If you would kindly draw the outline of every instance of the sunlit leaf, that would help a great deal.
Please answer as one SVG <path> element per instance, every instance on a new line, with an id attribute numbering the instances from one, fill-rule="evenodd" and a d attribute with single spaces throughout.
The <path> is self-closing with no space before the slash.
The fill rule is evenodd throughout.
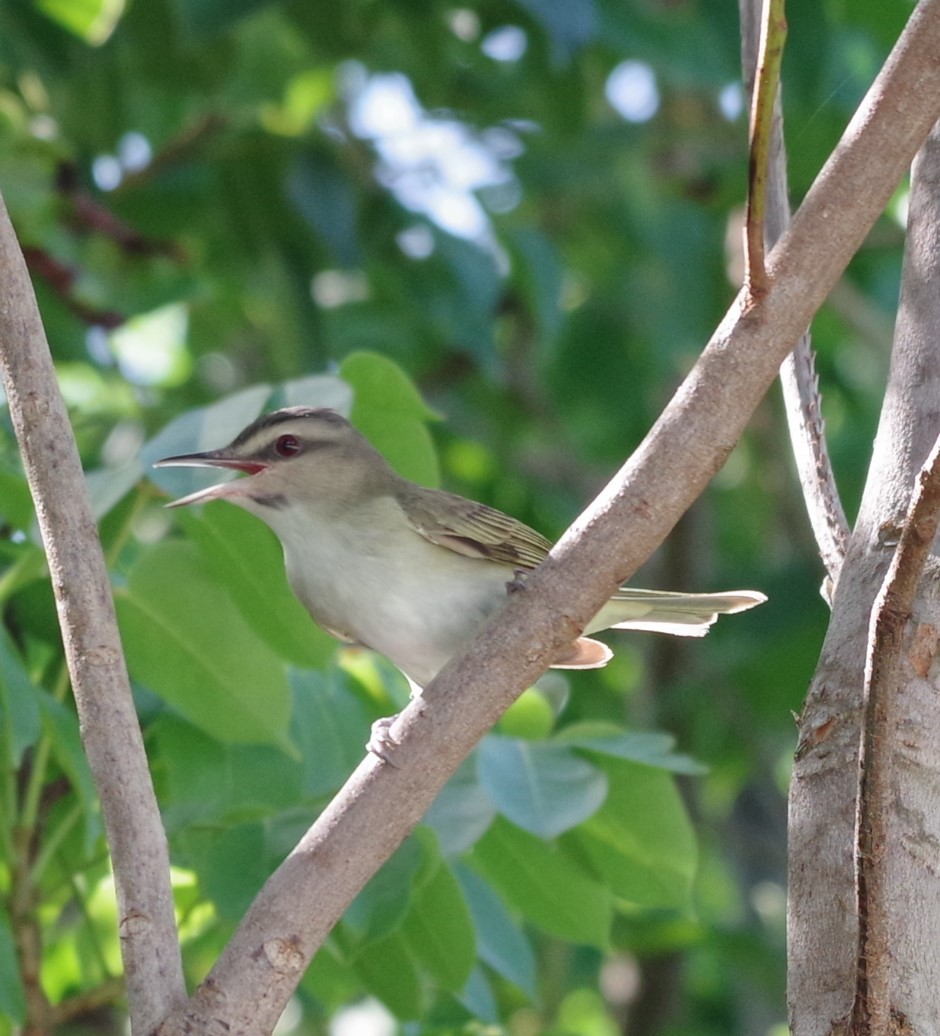
<path id="1" fill-rule="evenodd" d="M 435 486 L 441 481 L 438 460 L 427 426 L 427 421 L 436 417 L 423 401 L 417 389 L 400 367 L 392 361 L 376 353 L 358 352 L 346 357 L 340 368 L 341 376 L 354 388 L 355 396 L 351 418 L 352 422 L 376 447 L 399 473 L 424 485 Z"/>
<path id="2" fill-rule="evenodd" d="M 130 673 L 204 731 L 223 741 L 275 744 L 294 752 L 289 740 L 290 694 L 285 669 L 280 659 L 255 634 L 215 578 L 195 546 L 184 542 L 166 541 L 144 553 L 129 574 L 127 586 L 116 592 L 116 602 Z"/>

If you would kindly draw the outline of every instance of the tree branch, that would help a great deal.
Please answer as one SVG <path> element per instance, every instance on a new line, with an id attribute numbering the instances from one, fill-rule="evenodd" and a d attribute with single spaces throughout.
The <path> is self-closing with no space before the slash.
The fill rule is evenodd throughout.
<path id="1" fill-rule="evenodd" d="M 769 288 L 759 303 L 749 307 L 742 291 L 691 373 L 638 450 L 530 578 L 525 592 L 512 595 L 500 616 L 403 713 L 391 731 L 400 743 L 393 768 L 368 758 L 261 891 L 214 969 L 186 1008 L 159 1028 L 162 1036 L 197 1032 L 229 1035 L 269 1033 L 311 957 L 360 888 L 403 839 L 471 748 L 520 692 L 543 671 L 549 659 L 585 625 L 616 586 L 649 556 L 723 463 L 786 356 L 866 235 L 940 111 L 940 0 L 922 0 L 881 74 L 768 262 Z"/>
<path id="2" fill-rule="evenodd" d="M 894 755 L 897 737 L 898 699 L 903 684 L 902 657 L 904 639 L 921 576 L 940 523 L 940 441 L 939 437 L 918 479 L 897 549 L 872 613 L 866 669 L 864 721 L 861 753 L 857 848 L 859 940 L 857 985 L 852 1020 L 854 1034 L 864 1036 L 890 1032 L 894 1007 L 890 990 L 894 966 L 890 951 L 891 913 L 889 907 L 890 876 L 885 865 L 889 836 L 889 818 L 895 807 L 897 793 Z"/>
<path id="3" fill-rule="evenodd" d="M 827 574 L 826 595 L 829 602 L 843 562 L 850 531 L 840 499 L 827 449 L 818 382 L 810 336 L 807 330 L 781 366 L 780 377 L 793 454 L 808 516 Z M 748 212 L 747 241 L 753 240 L 758 235 L 765 235 L 769 244 L 776 243 L 789 225 L 790 212 L 782 113 L 779 92 L 775 90 L 773 117 L 765 128 L 770 143 L 762 152 L 768 164 L 766 172 L 766 202 L 756 210 L 749 204 Z M 754 83 L 758 56 L 758 31 L 762 0 L 741 0 L 742 40 L 742 62 L 746 87 L 757 96 L 758 85 Z M 774 14 L 768 7 L 761 34 L 761 43 L 768 32 L 767 23 Z M 756 215 L 766 216 L 761 226 L 752 225 Z M 758 159 L 756 152 L 751 158 L 752 168 Z M 754 189 L 754 171 L 750 191 Z"/>
<path id="4" fill-rule="evenodd" d="M 851 1019 L 859 974 L 859 894 L 856 889 L 859 765 L 871 617 L 908 512 L 915 479 L 940 434 L 940 370 L 936 341 L 940 311 L 940 126 L 935 126 L 914 162 L 899 310 L 890 372 L 866 487 L 833 604 L 832 619 L 800 721 L 800 740 L 790 792 L 790 853 L 788 927 L 790 1025 L 795 1036 L 818 1036 L 839 1019 L 842 1033 Z M 891 868 L 890 893 L 893 991 L 911 1022 L 910 1031 L 936 1031 L 940 1025 L 940 1006 L 935 995 L 940 979 L 940 954 L 932 942 L 940 900 L 934 860 L 940 827 L 935 808 L 938 753 L 933 733 L 940 723 L 940 701 L 929 677 L 931 652 L 936 650 L 940 588 L 932 581 L 925 583 L 918 598 L 920 647 L 917 667 L 907 658 L 904 715 L 892 738 L 898 761 L 892 831 L 881 866 Z"/>
<path id="5" fill-rule="evenodd" d="M 147 1031 L 186 997 L 171 892 L 167 844 L 153 790 L 120 645 L 107 572 L 85 490 L 83 474 L 23 257 L 0 197 L 0 370 L 46 551 L 85 749 L 98 789 L 114 867 L 121 941 L 132 1019 L 137 1033 Z"/>

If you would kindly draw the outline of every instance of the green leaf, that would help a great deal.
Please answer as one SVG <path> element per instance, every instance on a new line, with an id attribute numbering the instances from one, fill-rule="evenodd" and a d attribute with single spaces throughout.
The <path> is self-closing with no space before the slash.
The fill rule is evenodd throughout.
<path id="1" fill-rule="evenodd" d="M 23 476 L 0 468 L 0 516 L 14 529 L 26 532 L 34 521 L 34 512 L 32 500 L 27 482 Z"/>
<path id="2" fill-rule="evenodd" d="M 613 911 L 610 893 L 583 870 L 579 863 L 558 845 L 545 842 L 498 817 L 486 834 L 476 845 L 471 857 L 474 864 L 507 902 L 543 931 L 574 942 L 588 944 L 603 948 L 607 946 Z"/>
<path id="3" fill-rule="evenodd" d="M 457 995 L 458 1000 L 474 1017 L 495 1027 L 499 1024 L 499 1012 L 495 997 L 488 978 L 483 968 L 478 965 L 472 969 L 465 987 Z"/>
<path id="4" fill-rule="evenodd" d="M 68 778 L 73 790 L 81 805 L 85 819 L 85 851 L 88 852 L 101 832 L 101 822 L 96 789 L 81 740 L 77 716 L 72 710 L 44 691 L 37 688 L 43 731 L 51 740 L 53 756 Z"/>
<path id="5" fill-rule="evenodd" d="M 280 655 L 296 666 L 323 666 L 335 653 L 337 643 L 318 627 L 291 591 L 286 576 L 282 549 L 276 536 L 257 518 L 238 508 L 224 503 L 192 512 L 180 509 L 177 517 L 191 540 L 198 545 L 216 580 L 226 590 L 248 624 Z"/>
<path id="6" fill-rule="evenodd" d="M 350 905 L 343 917 L 344 944 L 347 948 L 356 947 L 354 952 L 371 943 L 388 936 L 400 926 L 411 906 L 413 887 L 424 860 L 421 840 L 410 836 L 372 878 Z"/>
<path id="7" fill-rule="evenodd" d="M 0 904 L 0 1016 L 5 1015 L 15 1023 L 22 1024 L 26 1017 L 26 1009 L 25 996 L 11 928 L 8 916 L 4 908 Z"/>
<path id="8" fill-rule="evenodd" d="M 11 768 L 19 767 L 24 751 L 35 744 L 40 734 L 40 710 L 36 691 L 13 643 L 4 627 L 0 626 L 0 726 Z"/>
<path id="9" fill-rule="evenodd" d="M 272 386 L 260 384 L 239 391 L 210 406 L 188 410 L 173 420 L 145 444 L 140 453 L 140 462 L 152 482 L 173 498 L 187 494 L 218 480 L 218 473 L 192 468 L 179 468 L 153 469 L 152 465 L 157 461 L 168 457 L 217 448 L 227 444 L 245 427 L 259 415 L 272 395 Z"/>
<path id="10" fill-rule="evenodd" d="M 110 36 L 124 12 L 125 5 L 124 0 L 36 0 L 37 7 L 51 19 L 70 32 L 92 45 L 102 45 Z"/>
<path id="11" fill-rule="evenodd" d="M 289 809 L 302 802 L 302 763 L 273 747 L 223 744 L 174 714 L 166 713 L 154 720 L 148 738 L 159 761 L 160 792 L 166 826 L 171 833 L 188 825 L 244 822 L 266 818 L 274 811 Z"/>
<path id="12" fill-rule="evenodd" d="M 671 734 L 655 731 L 625 731 L 612 723 L 592 722 L 583 722 L 568 727 L 558 732 L 552 739 L 553 743 L 566 745 L 664 769 L 680 774 L 698 776 L 707 772 L 707 767 L 690 757 L 674 751 L 675 740 Z"/>
<path id="13" fill-rule="evenodd" d="M 401 1020 L 416 1019 L 420 1016 L 422 999 L 417 964 L 412 955 L 409 945 L 400 934 L 396 933 L 367 947 L 363 953 L 357 956 L 352 965 L 366 987 L 392 1011 L 395 1016 Z"/>
<path id="14" fill-rule="evenodd" d="M 351 686 L 350 677 L 341 669 L 333 668 L 327 674 L 306 670 L 291 670 L 290 679 L 293 701 L 291 732 L 302 758 L 304 791 L 310 796 L 322 796 L 334 793 L 345 781 L 363 758 L 370 731 L 370 716 L 367 708 Z"/>
<path id="15" fill-rule="evenodd" d="M 693 828 L 672 777 L 668 774 L 641 764 L 606 757 L 599 762 L 610 778 L 611 791 L 602 808 L 578 829 L 563 837 L 562 844 L 583 858 L 619 899 L 632 905 L 661 909 L 688 909 L 697 860 L 697 851 Z"/>
<path id="16" fill-rule="evenodd" d="M 476 958 L 476 934 L 471 915 L 459 884 L 447 864 L 442 861 L 430 879 L 417 890 L 401 930 L 402 937 L 414 956 L 433 977 L 439 986 L 453 993 L 461 990 L 468 980 Z"/>
<path id="17" fill-rule="evenodd" d="M 234 22 L 259 8 L 271 3 L 271 0 L 175 0 L 183 27 L 194 37 L 210 37 L 220 34 Z"/>
<path id="18" fill-rule="evenodd" d="M 436 486 L 440 483 L 439 463 L 426 423 L 436 416 L 423 401 L 417 389 L 400 367 L 387 358 L 375 353 L 362 351 L 353 353 L 344 360 L 339 373 L 354 388 L 355 396 L 350 419 L 401 475 L 425 485 Z"/>
<path id="19" fill-rule="evenodd" d="M 128 576 L 128 586 L 115 592 L 116 602 L 130 672 L 202 730 L 223 741 L 277 745 L 293 753 L 288 733 L 290 694 L 285 671 L 280 659 L 253 633 L 194 545 L 183 542 L 165 541 L 143 554 Z"/>
<path id="20" fill-rule="evenodd" d="M 214 836 L 205 858 L 198 870 L 201 887 L 214 904 L 220 916 L 233 922 L 240 920 L 270 873 L 265 850 L 265 833 L 261 823 L 253 823 L 238 826 Z"/>
<path id="21" fill-rule="evenodd" d="M 442 853 L 445 858 L 452 858 L 460 855 L 470 849 L 488 828 L 496 814 L 496 808 L 481 785 L 478 777 L 475 756 L 464 761 L 436 798 L 425 818 L 425 823 L 433 828 L 438 837 Z"/>
<path id="22" fill-rule="evenodd" d="M 515 985 L 533 1001 L 537 998 L 535 956 L 530 943 L 521 928 L 510 915 L 504 903 L 489 884 L 467 866 L 458 864 L 454 870 L 463 890 L 477 932 L 479 957 L 498 974 Z"/>
<path id="23" fill-rule="evenodd" d="M 490 735 L 481 742 L 477 757 L 481 784 L 501 813 L 524 830 L 544 838 L 551 838 L 577 825 L 597 811 L 607 795 L 607 779 L 603 772 L 577 756 L 567 747 L 549 743 L 525 741 Z"/>

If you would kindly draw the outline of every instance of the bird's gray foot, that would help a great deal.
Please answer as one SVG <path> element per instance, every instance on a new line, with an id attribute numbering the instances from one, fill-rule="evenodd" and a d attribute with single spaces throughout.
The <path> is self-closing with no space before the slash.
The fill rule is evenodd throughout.
<path id="1" fill-rule="evenodd" d="M 508 594 L 515 593 L 525 589 L 528 570 L 521 568 L 515 568 L 513 578 L 506 583 L 506 589 Z"/>
<path id="2" fill-rule="evenodd" d="M 369 739 L 365 746 L 367 750 L 391 766 L 397 766 L 392 757 L 400 744 L 391 734 L 391 728 L 398 714 L 378 719 L 372 725 Z"/>

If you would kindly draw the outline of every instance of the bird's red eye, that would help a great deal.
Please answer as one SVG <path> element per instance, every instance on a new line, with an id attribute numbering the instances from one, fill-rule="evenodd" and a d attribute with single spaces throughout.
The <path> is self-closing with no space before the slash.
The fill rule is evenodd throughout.
<path id="1" fill-rule="evenodd" d="M 300 452 L 300 443 L 297 437 L 289 434 L 279 436 L 275 443 L 275 452 L 281 457 L 285 458 L 294 456 Z"/>

